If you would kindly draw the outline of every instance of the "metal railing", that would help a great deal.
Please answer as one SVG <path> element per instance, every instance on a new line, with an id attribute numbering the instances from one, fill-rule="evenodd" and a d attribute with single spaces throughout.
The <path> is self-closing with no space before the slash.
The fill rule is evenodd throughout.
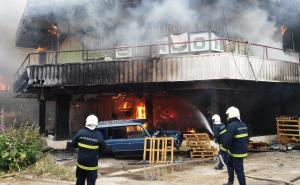
<path id="1" fill-rule="evenodd" d="M 101 49 L 80 50 L 62 51 L 51 51 L 31 53 L 27 55 L 27 56 L 13 77 L 15 82 L 24 72 L 29 65 L 37 65 L 73 63 L 100 61 L 125 60 L 139 58 L 157 58 L 167 56 L 189 55 L 193 54 L 195 55 L 211 53 L 211 52 L 239 54 L 243 55 L 259 57 L 263 59 L 268 59 L 281 60 L 293 62 L 299 62 L 299 52 L 291 50 L 285 50 L 285 49 L 258 44 L 245 41 L 241 41 L 226 39 L 212 39 L 206 40 L 188 42 L 165 43 L 133 46 L 124 46 Z"/>

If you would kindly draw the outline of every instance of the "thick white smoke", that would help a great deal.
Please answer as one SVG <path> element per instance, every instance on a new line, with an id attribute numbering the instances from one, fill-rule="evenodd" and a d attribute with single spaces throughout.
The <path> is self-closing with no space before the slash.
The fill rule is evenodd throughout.
<path id="1" fill-rule="evenodd" d="M 282 38 L 278 26 L 276 26 L 274 21 L 270 19 L 267 11 L 262 9 L 257 6 L 244 3 L 240 5 L 236 5 L 234 0 L 230 0 L 226 1 L 222 0 L 211 2 L 193 2 L 185 0 L 166 0 L 162 1 L 142 1 L 142 3 L 135 7 L 125 9 L 122 5 L 113 2 L 109 7 L 105 1 L 95 5 L 94 1 L 84 2 L 76 8 L 81 7 L 83 17 L 82 21 L 78 21 L 78 12 L 74 11 L 69 15 L 71 28 L 78 31 L 84 29 L 85 35 L 85 40 L 84 44 L 89 48 L 100 47 L 95 45 L 93 41 L 101 39 L 101 47 L 112 47 L 119 44 L 124 45 L 147 44 L 160 37 L 174 33 L 186 32 L 201 31 L 208 30 L 209 22 L 214 25 L 219 25 L 220 29 L 216 31 L 223 32 L 225 38 L 228 36 L 234 39 L 247 41 L 264 45 L 275 47 L 282 48 Z M 269 50 L 268 57 L 285 59 L 286 55 L 278 50 Z M 253 47 L 252 52 L 259 56 L 268 55 L 263 52 L 263 48 Z"/>
<path id="2" fill-rule="evenodd" d="M 254 3 L 247 3 L 247 1 L 225 0 L 203 1 L 183 0 L 158 0 L 152 1 L 144 0 L 140 3 L 134 6 L 126 6 L 126 8 L 116 0 L 50 0 L 46 1 L 30 0 L 30 6 L 35 7 L 33 12 L 30 12 L 30 16 L 51 16 L 56 15 L 54 21 L 58 23 L 61 32 L 74 37 L 78 37 L 83 43 L 85 49 L 108 48 L 118 45 L 139 45 L 152 43 L 155 40 L 171 34 L 200 31 L 204 31 L 209 29 L 209 27 L 218 27 L 217 31 L 221 32 L 225 38 L 228 36 L 234 39 L 243 40 L 264 45 L 282 48 L 282 38 L 278 27 L 273 20 L 271 20 L 267 11 L 259 7 Z M 268 54 L 270 56 L 286 57 L 285 53 L 274 50 L 270 50 Z M 267 54 L 262 52 L 262 48 L 254 48 L 253 51 L 261 57 Z"/>
<path id="3" fill-rule="evenodd" d="M 4 76 L 11 79 L 12 75 L 21 64 L 25 57 L 25 52 L 20 50 L 15 47 L 15 34 L 19 23 L 25 8 L 26 0 L 12 0 L 8 1 L 0 1 L 0 28 L 1 32 L 0 43 L 0 76 Z"/>

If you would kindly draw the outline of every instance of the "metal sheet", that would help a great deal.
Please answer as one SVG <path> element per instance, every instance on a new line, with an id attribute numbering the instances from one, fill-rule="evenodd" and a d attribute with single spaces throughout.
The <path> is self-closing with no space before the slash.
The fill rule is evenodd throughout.
<path id="1" fill-rule="evenodd" d="M 293 63 L 277 60 L 262 59 L 255 57 L 248 57 L 244 55 L 233 55 L 230 53 L 214 53 L 212 54 L 181 56 L 171 56 L 158 59 L 144 59 L 125 61 L 117 61 L 86 63 L 79 63 L 37 66 L 29 66 L 28 69 L 29 80 L 27 85 L 38 86 L 51 86 L 74 85 L 93 85 L 138 83 L 149 82 L 164 82 L 187 81 L 204 80 L 227 79 L 258 81 L 281 82 L 287 82 L 300 83 L 299 73 L 300 67 L 298 63 Z M 16 85 L 21 80 L 16 79 Z M 24 78 L 25 75 L 20 76 Z"/>

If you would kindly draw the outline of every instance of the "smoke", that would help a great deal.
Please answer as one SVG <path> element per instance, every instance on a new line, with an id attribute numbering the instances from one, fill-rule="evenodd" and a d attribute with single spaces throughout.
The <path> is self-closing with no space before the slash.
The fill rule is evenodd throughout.
<path id="1" fill-rule="evenodd" d="M 26 4 L 26 0 L 12 0 L 10 1 L 0 1 L 0 5 L 1 9 L 0 14 L 0 28 L 1 32 L 0 43 L 0 76 L 5 76 L 8 78 L 12 79 L 12 75 L 21 64 L 24 59 L 25 54 L 21 51 L 15 47 L 15 34 Z"/>
<path id="2" fill-rule="evenodd" d="M 97 39 L 101 37 L 105 37 L 104 45 L 115 44 L 140 44 L 147 43 L 162 36 L 162 31 L 158 31 L 158 29 L 165 29 L 163 34 L 168 34 L 171 30 L 170 25 L 184 25 L 191 24 L 197 20 L 197 16 L 196 12 L 191 10 L 189 5 L 189 1 L 183 0 L 169 0 L 165 1 L 144 1 L 136 7 L 129 7 L 125 8 L 121 5 L 116 3 L 109 6 L 108 1 L 92 2 L 88 2 L 74 7 L 72 12 L 68 14 L 71 30 L 77 30 L 85 33 L 86 45 L 91 48 L 95 47 L 90 41 Z M 85 16 L 80 22 L 78 26 L 78 18 Z"/>
<path id="3" fill-rule="evenodd" d="M 134 1 L 102 0 L 103 1 L 91 0 L 52 0 L 46 1 L 30 0 L 32 6 L 36 6 L 30 16 L 39 16 L 48 15 L 55 17 L 53 21 L 57 22 L 62 33 L 81 38 L 86 49 L 95 48 L 107 48 L 119 45 L 135 45 L 148 44 L 171 34 L 178 34 L 188 32 L 206 31 L 211 30 L 220 34 L 220 37 L 229 37 L 234 39 L 243 40 L 255 43 L 282 48 L 282 37 L 279 27 L 268 11 L 255 3 L 245 0 L 160 0 L 147 1 L 149 0 Z M 255 48 L 251 51 L 261 57 L 264 55 L 263 48 Z M 272 56 L 276 55 L 285 57 L 285 54 L 278 51 L 272 51 Z"/>

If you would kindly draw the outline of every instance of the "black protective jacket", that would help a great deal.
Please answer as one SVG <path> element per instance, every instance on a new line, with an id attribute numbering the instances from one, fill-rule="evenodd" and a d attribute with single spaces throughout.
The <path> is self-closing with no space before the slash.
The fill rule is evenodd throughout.
<path id="1" fill-rule="evenodd" d="M 72 143 L 73 147 L 80 149 L 78 150 L 77 167 L 78 167 L 84 170 L 97 170 L 98 166 L 98 158 L 99 154 L 105 147 L 105 143 L 102 135 L 100 131 L 95 130 L 91 130 L 87 128 L 81 128 L 76 134 L 73 138 Z"/>
<path id="2" fill-rule="evenodd" d="M 249 140 L 248 137 L 248 129 L 245 123 L 236 118 L 235 118 L 231 120 L 227 126 L 227 130 L 224 136 L 223 146 L 227 149 L 228 149 L 228 152 L 232 157 L 243 158 L 247 157 L 247 148 Z"/>
<path id="3" fill-rule="evenodd" d="M 224 124 L 220 122 L 219 124 L 214 124 L 213 127 L 214 125 L 213 129 L 215 141 L 219 144 L 220 149 L 226 152 L 227 151 L 223 146 L 224 139 L 223 139 L 226 132 L 227 131 L 225 126 Z"/>

